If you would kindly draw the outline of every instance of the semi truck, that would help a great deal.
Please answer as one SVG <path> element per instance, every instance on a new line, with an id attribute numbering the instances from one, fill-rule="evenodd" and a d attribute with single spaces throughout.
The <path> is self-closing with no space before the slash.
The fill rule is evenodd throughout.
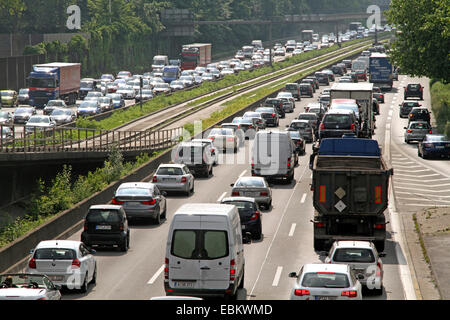
<path id="1" fill-rule="evenodd" d="M 361 120 L 359 133 L 359 137 L 364 138 L 371 138 L 374 133 L 375 127 L 374 117 L 373 112 L 373 103 L 372 99 L 373 95 L 373 84 L 369 83 L 336 83 L 331 87 L 330 94 L 330 102 L 334 99 L 355 99 L 359 107 Z"/>
<path id="2" fill-rule="evenodd" d="M 301 34 L 302 36 L 302 41 L 309 41 L 312 45 L 313 41 L 313 30 L 303 30 Z"/>
<path id="3" fill-rule="evenodd" d="M 382 89 L 386 89 L 391 90 L 393 86 L 393 67 L 389 60 L 389 57 L 384 53 L 379 53 L 375 52 L 370 55 L 369 60 L 369 82 L 374 84 Z"/>
<path id="4" fill-rule="evenodd" d="M 78 98 L 80 89 L 81 63 L 67 63 L 55 62 L 53 63 L 33 65 L 33 69 L 27 78 L 29 90 L 29 105 L 42 108 L 47 104 L 49 100 L 65 100 L 66 104 L 71 105 L 75 104 Z"/>
<path id="5" fill-rule="evenodd" d="M 312 162 L 312 169 L 313 175 L 311 187 L 313 195 L 314 217 L 311 221 L 313 225 L 314 249 L 318 251 L 328 250 L 335 240 L 359 240 L 372 241 L 379 252 L 383 252 L 386 235 L 386 218 L 384 213 L 388 205 L 388 192 L 389 180 L 393 173 L 393 169 L 388 167 L 381 155 L 377 140 L 354 138 L 328 138 L 322 140 Z"/>
<path id="6" fill-rule="evenodd" d="M 194 69 L 199 66 L 204 67 L 211 62 L 211 43 L 196 43 L 192 44 L 182 45 L 181 58 L 181 70 L 187 70 Z"/>

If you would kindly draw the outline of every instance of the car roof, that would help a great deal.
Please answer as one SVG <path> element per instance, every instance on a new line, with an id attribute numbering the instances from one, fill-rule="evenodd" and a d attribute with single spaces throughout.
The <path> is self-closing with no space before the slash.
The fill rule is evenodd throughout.
<path id="1" fill-rule="evenodd" d="M 221 202 L 227 202 L 242 201 L 256 203 L 256 202 L 255 198 L 245 197 L 225 197 L 227 198 L 223 198 Z"/>
<path id="2" fill-rule="evenodd" d="M 336 246 L 339 248 L 370 248 L 370 250 L 373 246 L 371 242 L 369 241 L 354 241 L 345 240 L 341 241 L 336 241 Z"/>
<path id="3" fill-rule="evenodd" d="M 43 240 L 45 241 L 41 241 L 37 246 L 36 249 L 49 248 L 58 248 L 75 249 L 75 250 L 79 248 L 79 247 L 82 242 L 78 241 L 70 240 Z"/>
<path id="4" fill-rule="evenodd" d="M 326 264 L 322 263 L 320 264 L 305 264 L 303 268 L 303 273 L 312 272 L 330 272 L 347 273 L 349 270 L 349 266 L 346 264 Z"/>

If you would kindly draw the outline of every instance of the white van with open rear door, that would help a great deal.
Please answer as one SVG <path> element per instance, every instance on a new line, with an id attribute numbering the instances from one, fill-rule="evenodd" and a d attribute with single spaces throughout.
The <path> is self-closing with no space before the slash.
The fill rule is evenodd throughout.
<path id="1" fill-rule="evenodd" d="M 245 263 L 242 234 L 239 214 L 237 209 L 234 205 L 207 203 L 189 203 L 181 206 L 174 215 L 170 226 L 167 243 L 164 274 L 165 272 L 164 287 L 167 295 L 206 297 L 217 297 L 236 298 L 237 290 L 244 286 L 244 269 Z"/>

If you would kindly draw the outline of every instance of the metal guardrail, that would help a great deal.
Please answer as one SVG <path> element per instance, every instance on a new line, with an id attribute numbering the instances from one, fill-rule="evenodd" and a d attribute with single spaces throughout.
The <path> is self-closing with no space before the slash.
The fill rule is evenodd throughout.
<path id="1" fill-rule="evenodd" d="M 0 138 L 0 153 L 19 153 L 42 152 L 107 152 L 117 148 L 123 151 L 158 149 L 171 147 L 178 143 L 179 138 L 184 133 L 181 127 L 170 129 L 139 131 L 123 131 L 80 128 L 71 128 L 61 127 L 41 129 L 34 128 L 32 132 L 26 132 L 25 126 L 19 126 L 15 125 L 11 127 L 7 126 L 0 126 L 0 130 L 3 131 L 3 127 L 11 128 L 12 136 L 6 137 L 2 135 Z M 23 128 L 23 131 L 17 132 L 19 127 Z"/>

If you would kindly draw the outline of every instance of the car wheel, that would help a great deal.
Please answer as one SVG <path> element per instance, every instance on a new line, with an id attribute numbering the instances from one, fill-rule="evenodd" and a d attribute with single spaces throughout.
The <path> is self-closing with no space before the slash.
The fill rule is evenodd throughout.
<path id="1" fill-rule="evenodd" d="M 87 281 L 88 273 L 86 273 L 84 279 L 83 284 L 82 284 L 80 289 L 81 293 L 86 293 L 87 291 L 88 284 Z"/>
<path id="2" fill-rule="evenodd" d="M 163 219 L 166 219 L 167 207 L 167 201 L 166 204 L 164 212 L 161 214 L 161 218 Z M 187 192 L 190 193 L 190 192 L 191 191 Z"/>
<path id="3" fill-rule="evenodd" d="M 262 227 L 261 222 L 257 229 L 252 235 L 253 239 L 257 239 L 257 240 L 261 239 L 262 235 Z"/>
<path id="4" fill-rule="evenodd" d="M 158 213 L 154 220 L 154 224 L 159 225 L 161 224 L 161 214 L 159 211 Z"/>
<path id="5" fill-rule="evenodd" d="M 213 168 L 211 165 L 211 168 L 208 173 L 208 177 L 212 176 L 213 174 Z"/>
<path id="6" fill-rule="evenodd" d="M 324 240 L 316 239 L 314 237 L 314 249 L 316 252 L 323 251 L 324 245 Z"/>
<path id="7" fill-rule="evenodd" d="M 90 282 L 92 284 L 96 284 L 97 272 L 97 265 L 95 264 L 93 276 Z"/>
<path id="8" fill-rule="evenodd" d="M 128 248 L 128 237 L 125 237 L 124 241 L 123 242 L 120 247 L 120 251 L 125 252 L 127 252 Z"/>
<path id="9" fill-rule="evenodd" d="M 379 241 L 374 241 L 374 244 L 378 252 L 383 252 L 385 247 L 385 241 L 383 240 L 377 240 Z"/>
<path id="10" fill-rule="evenodd" d="M 243 289 L 244 287 L 245 273 L 244 271 L 240 282 L 238 287 L 239 289 Z"/>
<path id="11" fill-rule="evenodd" d="M 383 285 L 381 285 L 380 288 L 373 289 L 375 295 L 382 295 L 383 291 Z"/>
<path id="12" fill-rule="evenodd" d="M 410 144 L 410 141 L 406 139 L 405 138 L 405 143 Z"/>

